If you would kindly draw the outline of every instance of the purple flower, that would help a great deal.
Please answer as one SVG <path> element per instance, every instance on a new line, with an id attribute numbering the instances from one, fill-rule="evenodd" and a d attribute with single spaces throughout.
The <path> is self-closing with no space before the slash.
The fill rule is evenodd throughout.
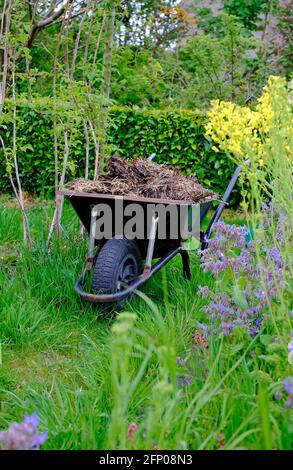
<path id="1" fill-rule="evenodd" d="M 259 332 L 260 331 L 259 328 L 250 328 L 249 332 L 252 337 L 256 336 Z"/>
<path id="2" fill-rule="evenodd" d="M 288 222 L 285 216 L 279 213 L 275 204 L 271 203 L 269 205 L 263 204 L 263 225 L 264 229 L 260 238 L 253 232 L 253 238 L 249 237 L 249 229 L 244 226 L 228 225 L 221 221 L 216 224 L 213 236 L 208 240 L 209 244 L 207 249 L 200 252 L 202 265 L 205 272 L 210 272 L 216 276 L 223 274 L 223 282 L 216 284 L 216 292 L 211 292 L 206 286 L 198 288 L 200 295 L 204 298 L 210 298 L 209 303 L 203 307 L 203 311 L 210 315 L 212 321 L 217 321 L 215 331 L 218 327 L 223 334 L 230 334 L 236 326 L 247 331 L 253 336 L 259 333 L 261 325 L 264 320 L 269 305 L 278 300 L 281 291 L 287 284 L 286 276 L 290 269 L 288 261 L 283 258 L 281 249 L 284 244 L 284 234 L 288 232 Z M 276 231 L 282 235 L 282 241 L 276 245 L 272 242 L 276 239 Z M 235 293 L 234 285 L 246 286 Z M 218 291 L 221 285 L 221 292 Z"/>
<path id="3" fill-rule="evenodd" d="M 187 385 L 190 385 L 192 382 L 191 378 L 188 375 L 184 374 L 179 374 L 177 377 L 177 384 L 178 388 L 182 388 Z"/>
<path id="4" fill-rule="evenodd" d="M 236 325 L 232 322 L 222 322 L 220 326 L 221 326 L 222 332 L 223 330 L 224 335 L 230 335 L 230 334 L 232 330 L 235 326 Z"/>
<path id="5" fill-rule="evenodd" d="M 287 399 L 285 403 L 285 408 L 289 409 L 293 408 L 293 394 L 290 394 Z"/>
<path id="6" fill-rule="evenodd" d="M 253 323 L 256 327 L 257 326 L 261 325 L 262 321 L 263 323 L 263 318 L 258 318 L 254 320 Z"/>
<path id="7" fill-rule="evenodd" d="M 210 297 L 212 293 L 210 291 L 208 287 L 209 286 L 200 286 L 202 285 L 198 286 L 198 290 L 199 294 L 202 298 L 206 298 Z"/>
<path id="8" fill-rule="evenodd" d="M 253 293 L 256 299 L 260 299 L 261 300 L 265 299 L 266 296 L 264 290 L 263 292 L 263 288 L 260 286 L 259 286 L 255 289 L 254 289 Z"/>
<path id="9" fill-rule="evenodd" d="M 204 331 L 204 335 L 205 337 L 209 336 L 210 333 L 210 329 L 208 325 L 204 324 L 205 323 L 198 322 L 198 325 L 200 329 Z"/>
<path id="10" fill-rule="evenodd" d="M 177 382 L 178 388 L 183 388 L 183 387 L 192 383 L 191 376 L 193 376 L 193 374 L 191 370 L 187 367 L 185 361 L 182 357 L 179 356 L 175 359 L 177 360 L 177 364 L 179 364 L 185 373 L 179 374 L 177 376 Z"/>
<path id="11" fill-rule="evenodd" d="M 276 247 L 271 247 L 269 251 L 269 255 L 274 264 L 279 268 L 282 268 L 283 266 L 283 261 L 282 256 L 280 252 Z"/>
<path id="12" fill-rule="evenodd" d="M 0 432 L 0 444 L 2 444 L 4 450 L 36 450 L 46 441 L 48 436 L 47 432 L 40 435 L 38 433 L 38 428 L 39 422 L 37 414 L 33 413 L 31 416 L 25 415 L 23 422 L 19 423 L 13 422 L 6 431 Z"/>
<path id="13" fill-rule="evenodd" d="M 33 427 L 37 429 L 39 424 L 39 419 L 37 415 L 38 414 L 34 412 L 32 415 L 29 415 L 25 414 L 23 423 Z"/>
<path id="14" fill-rule="evenodd" d="M 287 394 L 287 398 L 285 403 L 285 407 L 286 409 L 290 409 L 293 408 L 293 376 L 292 376 L 284 379 L 283 383 L 284 389 Z"/>
<path id="15" fill-rule="evenodd" d="M 293 396 L 293 377 L 287 377 L 283 382 L 284 388 L 285 390 L 288 394 L 292 394 Z"/>
<path id="16" fill-rule="evenodd" d="M 182 357 L 178 356 L 177 355 L 176 362 L 177 360 L 177 364 L 179 364 L 187 373 L 192 375 L 192 371 L 188 368 L 185 361 Z"/>
<path id="17" fill-rule="evenodd" d="M 282 397 L 282 392 L 281 391 L 277 391 L 275 394 L 275 399 L 276 401 L 280 401 Z"/>

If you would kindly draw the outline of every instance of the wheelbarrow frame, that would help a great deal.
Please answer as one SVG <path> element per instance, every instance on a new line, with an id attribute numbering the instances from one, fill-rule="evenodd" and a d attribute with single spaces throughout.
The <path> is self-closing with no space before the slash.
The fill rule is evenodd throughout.
<path id="1" fill-rule="evenodd" d="M 164 266 L 178 254 L 181 255 L 183 266 L 183 274 L 185 279 L 191 279 L 190 270 L 189 255 L 183 245 L 183 240 L 179 238 L 174 243 L 170 245 L 169 249 L 161 255 L 156 263 L 152 266 L 152 261 L 156 254 L 156 242 L 159 248 L 159 254 L 162 249 L 163 244 L 160 245 L 160 240 L 156 240 L 157 220 L 155 215 L 153 215 L 150 235 L 146 249 L 146 261 L 143 272 L 130 285 L 125 285 L 125 289 L 116 292 L 112 294 L 94 294 L 84 290 L 85 283 L 94 265 L 95 259 L 95 240 L 91 232 L 91 217 L 90 212 L 94 201 L 101 201 L 112 203 L 117 196 L 107 194 L 89 193 L 83 193 L 64 189 L 59 191 L 60 194 L 68 197 L 75 211 L 89 234 L 89 252 L 85 267 L 74 288 L 83 300 L 98 304 L 119 302 L 126 298 L 132 293 L 143 285 Z M 220 218 L 239 176 L 241 170 L 238 166 L 230 181 L 222 199 L 213 216 L 206 231 L 200 233 L 201 250 L 207 249 L 214 226 Z M 193 201 L 174 201 L 159 199 L 152 199 L 137 197 L 126 197 L 121 198 L 128 203 L 137 202 L 143 204 L 154 203 L 168 204 L 173 203 L 177 205 L 194 205 Z M 203 221 L 213 201 L 200 204 L 200 224 Z M 164 246 L 169 244 L 164 239 Z M 153 154 L 149 160 L 154 158 Z"/>

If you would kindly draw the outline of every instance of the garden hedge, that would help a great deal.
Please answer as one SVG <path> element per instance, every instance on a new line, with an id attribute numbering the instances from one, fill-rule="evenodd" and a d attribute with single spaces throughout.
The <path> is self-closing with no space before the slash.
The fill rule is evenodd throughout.
<path id="1" fill-rule="evenodd" d="M 148 157 L 153 151 L 157 153 L 157 162 L 175 166 L 186 174 L 196 174 L 198 179 L 206 186 L 221 194 L 225 190 L 235 166 L 226 155 L 214 152 L 212 145 L 204 136 L 205 128 L 205 116 L 196 111 L 176 110 L 142 110 L 113 107 L 111 111 L 111 118 L 108 130 L 108 141 L 112 152 L 117 152 L 126 158 L 139 157 Z M 42 114 L 28 108 L 22 108 L 18 128 L 18 160 L 24 189 L 39 195 L 49 196 L 54 194 L 53 121 L 48 113 Z M 83 176 L 85 161 L 85 148 L 82 127 L 72 143 L 67 179 Z M 0 191 L 4 192 L 10 189 L 3 153 L 1 149 L 0 174 Z M 7 145 L 11 145 L 12 133 L 9 125 L 1 133 L 5 138 Z M 238 196 L 236 191 L 232 203 L 238 202 Z M 92 163 L 94 158 L 94 152 L 92 147 L 91 152 Z"/>

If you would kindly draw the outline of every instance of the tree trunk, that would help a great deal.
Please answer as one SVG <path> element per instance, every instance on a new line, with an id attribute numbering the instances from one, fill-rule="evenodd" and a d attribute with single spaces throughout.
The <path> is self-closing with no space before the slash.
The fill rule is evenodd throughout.
<path id="1" fill-rule="evenodd" d="M 9 62 L 9 38 L 11 18 L 12 0 L 7 3 L 4 3 L 1 25 L 1 31 L 0 40 L 2 44 L 2 38 L 4 37 L 3 45 L 0 50 L 0 73 L 1 77 L 0 92 L 0 114 L 1 114 L 6 94 L 7 79 Z"/>
<path id="2" fill-rule="evenodd" d="M 57 193 L 56 196 L 56 203 L 53 218 L 49 232 L 47 244 L 51 241 L 54 229 L 58 238 L 60 232 L 61 226 L 61 220 L 63 208 L 64 200 L 64 196 Z M 68 132 L 64 127 L 64 145 L 63 166 L 62 171 L 60 179 L 60 183 L 58 183 L 58 188 L 62 188 L 65 182 L 66 171 L 68 162 L 69 155 L 69 151 Z"/>
<path id="3" fill-rule="evenodd" d="M 111 80 L 112 58 L 113 42 L 114 38 L 115 20 L 115 16 L 116 6 L 114 1 L 108 13 L 105 28 L 106 36 L 105 40 L 104 53 L 103 80 L 101 93 L 102 91 L 103 105 L 102 103 L 103 109 L 100 116 L 100 150 L 99 173 L 103 172 L 105 157 L 105 150 L 109 105 L 110 92 Z"/>

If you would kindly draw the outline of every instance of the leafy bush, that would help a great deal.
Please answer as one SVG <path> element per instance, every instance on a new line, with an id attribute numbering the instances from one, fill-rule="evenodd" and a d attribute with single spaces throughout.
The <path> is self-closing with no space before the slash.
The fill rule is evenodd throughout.
<path id="1" fill-rule="evenodd" d="M 179 111 L 165 110 L 161 111 L 120 108 L 112 108 L 110 123 L 108 130 L 109 153 L 117 152 L 128 159 L 139 156 L 146 157 L 156 151 L 157 155 L 157 162 L 171 165 L 176 167 L 185 174 L 196 174 L 197 178 L 207 187 L 221 193 L 225 190 L 234 168 L 233 163 L 222 153 L 217 153 L 212 149 L 213 145 L 204 137 L 206 118 L 197 111 Z M 18 124 L 18 158 L 24 189 L 39 194 L 52 195 L 54 191 L 54 179 L 53 124 L 51 114 L 38 112 L 32 108 L 23 107 L 17 112 L 21 117 Z M 84 175 L 85 161 L 85 144 L 82 126 L 79 132 L 74 132 L 74 137 L 70 141 L 70 159 L 67 171 L 67 180 Z M 10 191 L 10 185 L 2 152 L 0 163 L 0 191 Z M 12 134 L 10 124 L 7 124 L 2 133 L 7 146 L 11 146 Z M 90 151 L 91 167 L 93 171 L 94 149 L 92 144 Z M 60 137 L 60 160 L 62 157 L 62 142 Z M 237 202 L 237 194 L 232 201 Z"/>
<path id="2" fill-rule="evenodd" d="M 243 27 L 237 24 L 234 17 L 222 14 L 217 17 L 217 30 L 212 34 L 200 34 L 191 36 L 180 48 L 178 53 L 183 86 L 181 84 L 180 96 L 184 106 L 191 109 L 198 107 L 205 109 L 209 107 L 210 101 L 214 99 L 235 101 L 239 104 L 244 104 L 251 101 L 252 97 L 257 96 L 265 81 L 269 72 L 264 63 L 264 52 L 261 42 L 252 36 L 248 36 Z"/>
<path id="3" fill-rule="evenodd" d="M 164 110 L 160 111 L 147 110 L 139 111 L 131 109 L 123 109 L 119 108 L 112 110 L 113 122 L 109 133 L 112 145 L 125 157 L 147 157 L 154 152 L 158 155 L 155 160 L 159 163 L 165 163 L 176 167 L 185 174 L 194 174 L 205 186 L 221 193 L 225 190 L 234 168 L 233 163 L 222 153 L 216 153 L 212 148 L 212 144 L 204 137 L 206 120 L 205 116 L 195 111 Z"/>
<path id="4" fill-rule="evenodd" d="M 258 25 L 261 20 L 261 15 L 263 15 L 270 11 L 271 8 L 276 6 L 279 2 L 267 0 L 224 0 L 223 2 L 224 10 L 231 15 L 235 15 L 240 23 L 241 23 L 249 30 L 257 30 Z"/>
<path id="5" fill-rule="evenodd" d="M 227 152 L 235 157 L 241 157 L 247 155 L 247 149 L 253 150 L 258 157 L 257 159 L 260 166 L 264 164 L 263 158 L 264 150 L 264 143 L 272 121 L 273 113 L 271 99 L 276 91 L 276 87 L 286 87 L 286 80 L 280 77 L 271 76 L 263 90 L 262 96 L 257 100 L 256 109 L 253 110 L 248 107 L 238 106 L 231 102 L 221 102 L 218 100 L 213 101 L 211 109 L 207 114 L 209 122 L 206 128 L 207 134 L 217 145 L 214 150 L 220 149 Z"/>
<path id="6" fill-rule="evenodd" d="M 17 136 L 17 155 L 19 164 L 22 183 L 25 190 L 39 194 L 49 192 L 54 189 L 54 153 L 53 122 L 50 116 L 35 111 L 24 107 L 18 114 L 22 116 L 17 125 L 18 129 Z M 8 176 L 8 171 L 4 157 L 3 150 L 1 147 L 0 152 L 0 190 L 4 192 L 9 191 L 11 188 Z M 11 122 L 1 125 L 1 133 L 8 152 L 12 144 L 12 127 Z"/>

